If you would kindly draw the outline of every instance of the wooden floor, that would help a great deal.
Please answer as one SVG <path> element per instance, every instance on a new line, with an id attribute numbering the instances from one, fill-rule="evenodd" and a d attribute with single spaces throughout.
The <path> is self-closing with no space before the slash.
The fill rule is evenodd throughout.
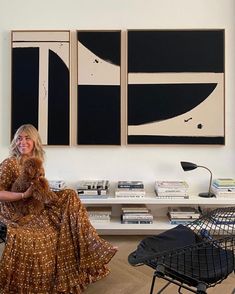
<path id="1" fill-rule="evenodd" d="M 109 265 L 111 272 L 107 277 L 93 284 L 89 285 L 84 294 L 148 294 L 150 290 L 150 287 L 152 279 L 153 270 L 147 266 L 133 267 L 128 264 L 127 257 L 132 251 L 136 249 L 136 246 L 143 237 L 139 236 L 103 236 L 103 238 L 118 246 L 119 250 Z M 215 287 L 208 290 L 208 294 L 235 294 L 235 274 L 228 278 L 221 284 Z M 178 289 L 175 285 L 171 285 L 162 293 L 169 294 L 174 294 L 178 293 Z M 160 280 L 158 286 L 164 285 L 166 283 Z M 183 293 L 187 294 L 192 292 L 182 290 Z M 156 284 L 156 289 L 158 288 Z"/>
<path id="2" fill-rule="evenodd" d="M 135 249 L 140 240 L 145 237 L 137 236 L 103 236 L 103 238 L 107 240 L 116 246 L 118 246 L 118 251 L 112 260 L 109 265 L 111 272 L 107 277 L 88 286 L 84 293 L 85 294 L 149 294 L 151 282 L 153 270 L 147 266 L 133 267 L 128 264 L 127 258 L 129 254 Z M 235 274 L 228 278 L 221 284 L 215 287 L 208 290 L 208 294 L 235 294 Z M 167 294 L 176 294 L 178 290 L 176 286 L 171 285 L 162 293 Z M 157 286 L 161 287 L 164 283 L 163 281 L 159 281 Z M 3 243 L 0 246 L 0 256 L 3 249 Z M 187 294 L 192 292 L 182 290 L 183 293 Z"/>

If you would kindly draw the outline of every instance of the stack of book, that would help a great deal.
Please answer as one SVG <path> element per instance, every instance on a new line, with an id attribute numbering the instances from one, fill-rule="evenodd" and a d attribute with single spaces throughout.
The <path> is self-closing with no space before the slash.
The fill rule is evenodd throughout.
<path id="1" fill-rule="evenodd" d="M 87 181 L 78 181 L 76 187 L 76 189 L 81 199 L 93 199 L 91 198 L 99 199 L 104 198 L 104 199 L 108 197 L 109 183 L 109 181 L 107 180 L 92 180 Z"/>
<path id="2" fill-rule="evenodd" d="M 145 192 L 144 185 L 142 181 L 118 181 L 118 185 L 116 190 L 115 191 L 115 195 L 116 197 L 131 198 L 140 198 L 145 196 Z"/>
<path id="3" fill-rule="evenodd" d="M 91 222 L 110 222 L 111 218 L 112 207 L 87 207 L 87 210 L 89 218 Z"/>
<path id="4" fill-rule="evenodd" d="M 134 205 L 136 206 L 131 205 L 127 205 L 127 206 L 122 207 L 121 221 L 122 224 L 152 224 L 153 222 L 153 216 L 151 213 L 150 209 L 149 209 L 144 205 Z"/>
<path id="5" fill-rule="evenodd" d="M 188 191 L 188 184 L 184 181 L 158 181 L 158 179 L 155 183 L 155 191 L 156 195 L 158 198 L 167 199 L 187 199 L 189 198 Z"/>
<path id="6" fill-rule="evenodd" d="M 231 178 L 216 178 L 218 179 L 214 179 L 212 185 L 211 189 L 213 193 L 214 193 L 216 197 L 222 197 L 235 196 L 235 179 Z"/>
<path id="7" fill-rule="evenodd" d="M 185 224 L 195 220 L 199 218 L 200 217 L 200 213 L 198 209 L 191 207 L 170 207 L 168 208 L 168 212 L 167 214 L 171 224 L 175 224 L 176 225 L 181 224 Z"/>
<path id="8" fill-rule="evenodd" d="M 61 180 L 50 180 L 48 181 L 49 183 L 50 188 L 54 191 L 58 191 L 62 190 L 66 188 L 66 184 L 65 181 Z"/>

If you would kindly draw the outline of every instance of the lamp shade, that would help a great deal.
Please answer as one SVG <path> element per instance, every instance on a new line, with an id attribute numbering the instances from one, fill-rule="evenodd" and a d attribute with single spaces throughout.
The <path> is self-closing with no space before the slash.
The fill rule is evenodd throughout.
<path id="1" fill-rule="evenodd" d="M 184 171 L 188 171 L 196 169 L 198 166 L 196 164 L 189 162 L 181 161 L 181 165 Z"/>

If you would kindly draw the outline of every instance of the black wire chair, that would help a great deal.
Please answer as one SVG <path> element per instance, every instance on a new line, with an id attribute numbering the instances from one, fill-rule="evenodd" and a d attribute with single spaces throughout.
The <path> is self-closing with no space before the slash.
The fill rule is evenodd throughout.
<path id="1" fill-rule="evenodd" d="M 161 293 L 172 283 L 178 286 L 178 293 L 181 293 L 181 289 L 183 288 L 195 293 L 205 294 L 209 287 L 213 287 L 220 283 L 230 275 L 235 269 L 235 207 L 226 207 L 224 208 L 218 208 L 202 216 L 198 219 L 186 225 L 179 225 L 174 228 L 162 233 L 158 235 L 147 237 L 140 242 L 136 250 L 129 255 L 128 260 L 130 264 L 134 266 L 147 265 L 154 269 L 153 277 L 150 292 L 152 294 L 154 289 L 156 278 L 166 279 L 167 283 L 156 293 Z"/>

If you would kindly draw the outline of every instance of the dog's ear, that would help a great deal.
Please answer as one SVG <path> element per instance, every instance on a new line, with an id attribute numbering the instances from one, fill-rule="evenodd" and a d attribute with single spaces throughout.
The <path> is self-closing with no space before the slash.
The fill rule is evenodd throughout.
<path id="1" fill-rule="evenodd" d="M 44 177 L 45 177 L 45 171 L 43 167 L 42 166 L 41 172 L 41 176 Z"/>
<path id="2" fill-rule="evenodd" d="M 45 172 L 43 167 L 42 166 L 38 168 L 37 171 L 37 175 L 38 179 L 40 177 L 45 177 Z"/>
<path id="3" fill-rule="evenodd" d="M 42 161 L 40 159 L 32 157 L 26 160 L 25 161 L 23 167 L 23 173 L 28 176 L 27 177 L 32 179 L 39 176 L 38 174 L 42 167 Z"/>

